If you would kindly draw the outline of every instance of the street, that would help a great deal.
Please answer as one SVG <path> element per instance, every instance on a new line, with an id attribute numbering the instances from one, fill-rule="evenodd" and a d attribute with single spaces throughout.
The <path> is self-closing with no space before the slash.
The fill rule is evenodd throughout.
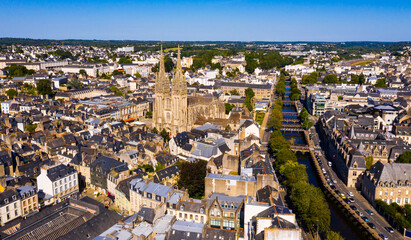
<path id="1" fill-rule="evenodd" d="M 354 196 L 352 197 L 355 201 L 353 203 L 349 203 L 350 206 L 355 206 L 359 212 L 368 218 L 370 222 L 374 224 L 376 228 L 375 229 L 378 233 L 382 233 L 386 235 L 390 239 L 400 239 L 404 237 L 397 231 L 395 229 L 393 233 L 389 233 L 384 227 L 391 227 L 389 223 L 380 215 L 358 191 L 354 188 L 348 188 L 338 177 L 333 168 L 328 165 L 328 161 L 325 156 L 324 152 L 318 149 L 314 152 L 318 158 L 313 161 L 318 161 L 326 171 L 325 178 L 329 177 L 335 183 L 329 184 L 335 186 L 334 191 L 338 191 L 346 197 L 349 197 L 348 193 L 352 192 Z M 371 215 L 364 210 L 368 209 L 372 211 L 374 215 Z M 357 214 L 356 219 L 361 218 Z M 317 134 L 314 130 L 312 134 Z"/>

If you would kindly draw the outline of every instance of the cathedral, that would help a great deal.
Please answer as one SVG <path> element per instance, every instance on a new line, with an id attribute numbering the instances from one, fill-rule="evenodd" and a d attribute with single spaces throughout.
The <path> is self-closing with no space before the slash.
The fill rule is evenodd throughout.
<path id="1" fill-rule="evenodd" d="M 178 53 L 177 64 L 171 84 L 168 76 L 165 71 L 163 51 L 161 46 L 161 53 L 158 74 L 156 78 L 153 120 L 154 127 L 161 131 L 163 129 L 169 132 L 171 136 L 175 136 L 179 132 L 188 131 L 193 128 L 197 119 L 201 117 L 206 119 L 223 118 L 225 117 L 225 109 L 224 104 L 213 97 L 201 96 L 192 96 L 188 97 L 187 90 L 187 83 L 182 71 L 180 52 L 180 48 L 178 48 Z"/>

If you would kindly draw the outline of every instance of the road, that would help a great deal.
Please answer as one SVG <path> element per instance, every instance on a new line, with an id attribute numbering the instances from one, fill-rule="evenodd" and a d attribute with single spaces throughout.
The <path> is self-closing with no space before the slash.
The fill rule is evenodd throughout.
<path id="1" fill-rule="evenodd" d="M 353 199 L 356 201 L 348 205 L 354 205 L 357 209 L 357 210 L 369 219 L 369 222 L 371 222 L 375 225 L 376 229 L 375 229 L 378 233 L 382 233 L 386 235 L 390 239 L 402 239 L 403 237 L 399 232 L 395 230 L 394 233 L 389 233 L 384 227 L 391 227 L 389 223 L 382 217 L 356 189 L 352 188 L 348 188 L 344 183 L 344 182 L 339 179 L 337 175 L 334 171 L 333 168 L 328 165 L 328 160 L 327 160 L 323 151 L 316 148 L 315 152 L 318 157 L 318 160 L 322 165 L 326 171 L 326 176 L 333 180 L 334 178 L 337 182 L 332 184 L 337 188 L 335 190 L 339 191 L 347 197 L 349 192 L 353 192 Z M 371 210 L 375 214 L 371 215 L 364 211 L 367 209 Z M 317 134 L 314 130 L 311 134 Z M 354 217 L 358 218 L 361 216 L 357 215 Z"/>

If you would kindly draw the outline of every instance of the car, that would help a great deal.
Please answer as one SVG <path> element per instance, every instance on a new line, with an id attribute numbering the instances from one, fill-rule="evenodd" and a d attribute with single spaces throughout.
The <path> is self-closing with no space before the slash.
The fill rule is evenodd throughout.
<path id="1" fill-rule="evenodd" d="M 335 178 L 334 178 L 332 178 L 333 183 L 335 183 L 336 185 L 337 181 Z"/>
<path id="2" fill-rule="evenodd" d="M 337 190 L 334 192 L 338 195 L 340 195 L 340 191 L 338 190 Z"/>
<path id="3" fill-rule="evenodd" d="M 370 215 L 374 215 L 374 213 L 369 209 L 365 209 L 366 212 Z"/>
<path id="4" fill-rule="evenodd" d="M 393 228 L 389 227 L 385 227 L 386 230 L 391 233 L 395 233 L 394 232 Z"/>
<path id="5" fill-rule="evenodd" d="M 342 193 L 340 193 L 340 196 L 342 199 L 346 199 L 346 196 Z"/>
<path id="6" fill-rule="evenodd" d="M 331 186 L 331 187 L 334 191 L 336 188 L 336 186 L 332 185 Z"/>
<path id="7" fill-rule="evenodd" d="M 349 204 L 349 200 L 347 198 L 342 200 L 344 200 L 344 203 L 345 201 L 348 205 Z"/>
<path id="8" fill-rule="evenodd" d="M 348 192 L 348 194 L 350 197 L 354 197 L 353 193 L 352 192 Z"/>
<path id="9" fill-rule="evenodd" d="M 359 216 L 363 216 L 363 213 L 357 210 L 356 212 Z"/>
<path id="10" fill-rule="evenodd" d="M 357 210 L 357 207 L 353 205 L 350 205 L 350 208 L 354 210 L 354 211 Z"/>
<path id="11" fill-rule="evenodd" d="M 332 167 L 332 162 L 328 161 L 328 166 L 331 167 Z"/>
<path id="12" fill-rule="evenodd" d="M 368 217 L 364 216 L 360 217 L 366 222 L 370 222 L 369 221 Z"/>
<path id="13" fill-rule="evenodd" d="M 348 198 L 350 203 L 356 202 L 355 201 L 354 199 L 350 197 L 351 198 Z"/>
<path id="14" fill-rule="evenodd" d="M 381 239 L 386 240 L 388 240 L 388 237 L 384 234 L 380 233 L 379 235 Z"/>
<path id="15" fill-rule="evenodd" d="M 368 222 L 367 224 L 370 228 L 375 229 L 376 228 L 374 224 L 372 222 Z"/>

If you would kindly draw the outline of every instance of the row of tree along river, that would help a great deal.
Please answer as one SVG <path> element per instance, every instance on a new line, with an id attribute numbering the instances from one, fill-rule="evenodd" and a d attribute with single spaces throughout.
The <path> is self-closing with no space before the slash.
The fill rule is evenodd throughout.
<path id="1" fill-rule="evenodd" d="M 291 149 L 296 146 L 307 146 L 304 134 L 303 127 L 308 128 L 313 124 L 308 124 L 304 119 L 304 125 L 300 120 L 305 117 L 308 122 L 308 114 L 304 108 L 299 115 L 296 109 L 294 100 L 298 94 L 295 89 L 295 80 L 289 81 L 282 74 L 276 88 L 276 92 L 279 97 L 275 102 L 273 111 L 268 126 L 274 129 L 270 139 L 270 149 L 275 158 L 275 167 L 279 174 L 279 178 L 286 187 L 288 192 L 286 200 L 295 213 L 305 231 L 308 231 L 314 234 L 318 230 L 321 236 L 327 239 L 334 239 L 337 232 L 346 239 L 363 239 L 360 232 L 356 229 L 347 216 L 339 210 L 336 204 L 324 196 L 319 187 L 319 180 L 311 161 L 309 154 L 304 154 L 300 151 L 293 152 Z M 292 93 L 293 99 L 289 98 Z"/>

